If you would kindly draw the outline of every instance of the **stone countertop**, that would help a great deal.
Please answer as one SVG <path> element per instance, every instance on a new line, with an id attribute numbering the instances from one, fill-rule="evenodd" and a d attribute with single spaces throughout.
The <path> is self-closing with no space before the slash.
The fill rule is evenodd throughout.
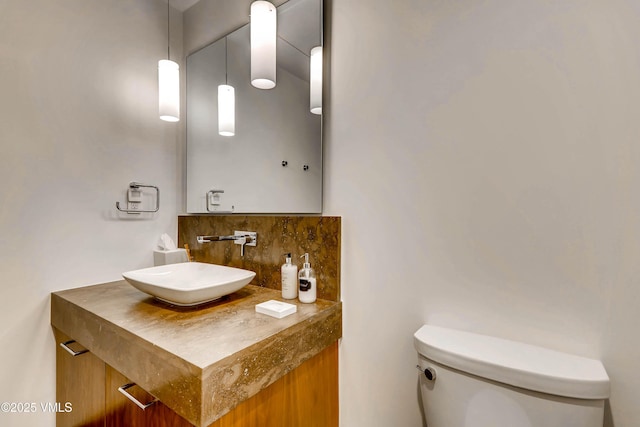
<path id="1" fill-rule="evenodd" d="M 52 293 L 51 324 L 72 338 L 196 426 L 207 426 L 245 400 L 251 397 L 318 353 L 341 337 L 342 303 L 318 299 L 315 304 L 303 304 L 296 300 L 283 300 L 279 291 L 250 285 L 218 301 L 194 308 L 172 306 L 158 301 L 134 288 L 124 280 Z M 255 305 L 272 299 L 297 304 L 297 313 L 278 319 L 255 312 Z"/>

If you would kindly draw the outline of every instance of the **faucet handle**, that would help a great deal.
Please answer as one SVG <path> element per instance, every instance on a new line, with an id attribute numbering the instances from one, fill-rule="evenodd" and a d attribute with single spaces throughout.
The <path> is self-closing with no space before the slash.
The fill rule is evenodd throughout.
<path id="1" fill-rule="evenodd" d="M 257 232 L 241 231 L 234 231 L 234 235 L 238 237 L 234 241 L 235 244 L 241 244 L 241 256 L 245 255 L 244 254 L 244 246 L 246 245 L 255 247 L 257 243 Z"/>
<path id="2" fill-rule="evenodd" d="M 241 237 L 234 240 L 234 243 L 242 245 L 241 246 L 241 257 L 245 256 L 244 255 L 244 249 L 246 242 L 247 244 L 247 239 L 246 235 Z"/>

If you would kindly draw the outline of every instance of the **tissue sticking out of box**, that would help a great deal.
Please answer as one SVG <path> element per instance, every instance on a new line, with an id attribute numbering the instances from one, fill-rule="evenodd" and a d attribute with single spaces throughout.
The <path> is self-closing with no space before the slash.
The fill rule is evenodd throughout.
<path id="1" fill-rule="evenodd" d="M 158 244 L 159 249 L 154 251 L 154 265 L 157 266 L 177 263 L 188 262 L 189 260 L 185 249 L 178 249 L 174 242 L 168 234 L 165 233 L 160 236 L 160 240 Z"/>
<path id="2" fill-rule="evenodd" d="M 159 249 L 167 251 L 173 250 L 177 249 L 177 247 L 173 240 L 168 234 L 165 233 L 160 236 Z"/>

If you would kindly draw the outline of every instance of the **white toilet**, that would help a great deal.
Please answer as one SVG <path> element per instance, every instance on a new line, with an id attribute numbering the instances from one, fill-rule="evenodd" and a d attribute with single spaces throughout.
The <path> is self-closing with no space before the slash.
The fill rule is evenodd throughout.
<path id="1" fill-rule="evenodd" d="M 428 427 L 603 427 L 604 401 L 609 397 L 609 377 L 600 361 L 563 353 L 522 343 L 456 330 L 424 324 L 414 335 L 414 345 L 419 354 L 420 384 L 426 419 Z"/>

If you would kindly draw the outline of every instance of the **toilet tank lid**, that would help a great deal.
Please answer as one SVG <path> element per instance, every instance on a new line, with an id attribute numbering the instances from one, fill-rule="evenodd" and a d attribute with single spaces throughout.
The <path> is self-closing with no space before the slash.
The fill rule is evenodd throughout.
<path id="1" fill-rule="evenodd" d="M 529 390 L 560 396 L 584 399 L 605 399 L 609 397 L 609 378 L 601 361 L 569 354 L 519 342 L 457 330 L 430 325 L 424 325 L 414 335 L 414 345 L 419 354 L 433 361 L 470 374 Z"/>

